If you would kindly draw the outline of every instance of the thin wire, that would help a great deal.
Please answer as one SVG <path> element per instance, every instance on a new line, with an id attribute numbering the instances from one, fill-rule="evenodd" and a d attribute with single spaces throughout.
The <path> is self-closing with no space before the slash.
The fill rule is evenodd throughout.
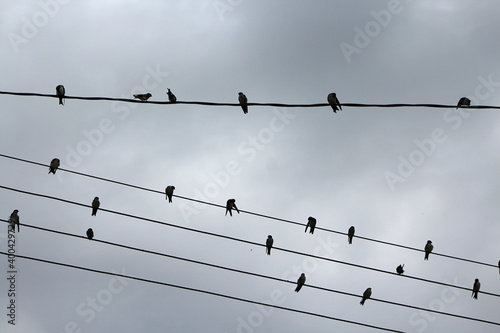
<path id="1" fill-rule="evenodd" d="M 106 212 L 127 217 L 148 222 L 159 224 L 184 230 L 208 235 L 216 237 L 253 245 L 256 246 L 266 246 L 263 244 L 233 237 L 210 232 L 186 227 L 169 223 L 125 213 L 102 208 L 99 208 L 99 211 Z M 315 255 L 278 247 L 272 247 L 276 252 L 276 250 L 317 259 L 341 264 L 388 274 L 395 275 L 397 274 L 395 273 L 372 267 L 361 265 Z M 12 191 L 29 195 L 41 197 L 85 207 L 91 208 L 91 205 L 84 204 L 64 199 L 51 196 L 12 188 L 0 185 L 0 188 Z M 408 275 L 402 275 L 403 277 L 421 281 L 459 289 L 470 291 L 470 288 L 455 285 L 431 280 Z M 500 294 L 491 293 L 482 291 L 483 294 L 498 297 L 500 297 Z"/>
<path id="2" fill-rule="evenodd" d="M 166 194 L 164 192 L 130 184 L 113 180 L 66 169 L 60 167 L 59 170 L 87 177 L 112 183 L 159 194 L 164 195 Z M 354 238 L 358 238 L 364 240 L 382 244 L 406 249 L 423 253 L 425 251 L 421 249 L 399 244 L 376 239 L 372 238 L 355 235 Z M 452 259 L 477 264 L 490 267 L 497 269 L 497 265 L 459 257 L 440 253 L 438 252 L 432 252 L 432 256 L 439 256 Z M 240 210 L 241 213 L 245 213 L 251 215 L 296 225 L 304 227 L 303 223 L 280 218 L 244 210 Z M 192 198 L 176 195 L 174 193 L 173 197 L 216 207 L 225 209 L 225 206 Z M 19 161 L 44 167 L 48 167 L 48 165 L 41 163 L 2 154 L 0 154 L 0 157 L 3 157 Z M 347 236 L 347 233 L 331 229 L 320 227 L 317 226 L 315 229 L 328 232 Z"/>
<path id="3" fill-rule="evenodd" d="M 118 98 L 100 97 L 63 96 L 65 99 L 88 100 L 97 100 L 118 101 L 130 103 L 151 104 L 159 104 L 163 105 L 174 104 L 188 104 L 195 105 L 218 106 L 235 106 L 240 107 L 240 104 L 236 103 L 221 103 L 213 102 L 191 101 L 177 101 L 174 103 L 167 101 L 142 101 L 134 99 Z M 340 105 L 347 107 L 368 107 L 389 108 L 412 107 L 439 108 L 456 108 L 457 105 L 432 104 L 428 103 L 422 103 L 418 104 L 410 103 L 384 104 L 349 103 L 343 103 Z M 327 103 L 299 104 L 269 103 L 247 103 L 248 106 L 263 106 L 286 107 L 302 107 L 306 108 L 319 107 L 324 107 L 331 106 Z M 51 94 L 15 92 L 0 91 L 0 94 L 23 96 L 33 96 L 42 97 L 59 98 L 59 96 Z M 466 107 L 472 109 L 500 109 L 500 106 L 475 105 L 475 106 Z"/>
<path id="4" fill-rule="evenodd" d="M 258 277 L 293 284 L 295 284 L 295 282 L 288 280 L 274 277 L 251 272 L 228 267 L 176 256 L 149 250 L 137 248 L 126 245 L 93 238 L 91 242 L 96 242 L 140 252 L 188 262 L 202 265 L 224 270 Z M 496 325 L 500 325 L 500 323 L 488 321 L 487 320 L 450 313 L 414 306 L 406 304 L 395 302 L 374 298 L 370 298 L 370 300 L 403 307 L 454 317 L 469 320 L 487 323 Z M 87 239 L 87 237 L 36 226 L 23 224 L 25 225 L 22 226 L 48 232 L 49 232 L 82 239 Z M 360 295 L 318 286 L 307 284 L 303 285 L 311 288 L 340 294 L 358 298 L 360 297 Z M 6 220 L 0 219 L 3 222 L 9 222 Z"/>
<path id="5" fill-rule="evenodd" d="M 343 319 L 306 311 L 284 307 L 273 304 L 269 304 L 233 296 L 218 293 L 194 288 L 177 285 L 159 281 L 142 278 L 113 272 L 104 271 L 73 265 L 20 255 L 14 255 L 18 258 L 41 262 L 81 270 L 113 276 L 125 278 L 138 281 L 171 287 L 191 291 L 197 292 L 230 299 L 259 305 L 271 307 L 279 309 L 313 316 L 362 326 L 392 332 L 403 332 L 396 330 L 382 327 L 349 320 Z M 8 255 L 8 253 L 0 252 L 3 255 Z"/>

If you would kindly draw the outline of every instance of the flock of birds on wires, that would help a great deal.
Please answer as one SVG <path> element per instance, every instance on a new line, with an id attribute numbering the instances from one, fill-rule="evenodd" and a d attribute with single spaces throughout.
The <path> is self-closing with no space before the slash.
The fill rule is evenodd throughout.
<path id="1" fill-rule="evenodd" d="M 17 224 L 17 231 L 20 232 L 19 212 L 16 208 L 11 214 L 9 220 L 9 225 L 10 231 L 14 232 Z M 335 93 L 330 93 L 327 97 L 328 102 L 332 108 L 334 113 L 342 109 L 341 105 Z M 235 203 L 236 199 L 228 199 L 226 205 L 225 217 L 228 213 L 232 217 L 233 208 L 238 214 L 240 213 Z M 59 104 L 64 106 L 65 90 L 63 85 L 56 86 L 56 95 L 59 99 Z M 248 113 L 247 97 L 240 91 L 237 96 L 244 113 Z M 310 235 L 314 233 L 317 222 L 315 218 L 310 216 L 306 225 L 305 232 L 309 229 Z M 54 157 L 49 166 L 49 174 L 55 174 L 60 165 L 60 160 Z M 430 254 L 434 248 L 431 240 L 428 240 L 424 248 L 424 260 L 428 260 Z M 476 277 L 473 285 L 471 298 L 477 299 L 481 284 Z M 91 203 L 92 211 L 91 216 L 96 216 L 100 206 L 99 198 L 95 197 Z M 165 191 L 166 199 L 170 203 L 172 203 L 172 197 L 176 186 L 171 185 L 166 187 Z M 302 273 L 297 281 L 295 292 L 299 292 L 306 281 L 306 275 Z M 269 235 L 265 243 L 267 256 L 271 254 L 271 250 L 274 242 L 272 235 Z M 364 305 L 365 301 L 371 297 L 373 290 L 369 287 L 363 292 L 360 304 Z M 467 97 L 461 97 L 456 108 L 469 107 L 471 102 Z M 348 230 L 348 244 L 352 244 L 352 241 L 355 234 L 355 227 L 351 226 Z M 132 95 L 136 98 L 142 101 L 147 101 L 152 95 L 149 93 Z M 169 88 L 166 93 L 171 103 L 174 103 L 178 100 Z M 87 238 L 91 241 L 94 237 L 94 232 L 92 228 L 89 228 L 86 233 Z M 397 274 L 402 275 L 404 272 L 404 264 L 399 264 L 396 269 Z M 500 270 L 500 260 L 498 266 Z"/>

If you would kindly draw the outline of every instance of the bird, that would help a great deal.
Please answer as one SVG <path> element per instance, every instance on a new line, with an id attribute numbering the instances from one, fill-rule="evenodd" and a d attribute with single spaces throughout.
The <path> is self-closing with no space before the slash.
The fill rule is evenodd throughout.
<path id="1" fill-rule="evenodd" d="M 478 295 L 480 288 L 480 284 L 479 279 L 476 278 L 474 283 L 473 286 L 471 298 L 472 296 L 474 299 L 478 299 Z"/>
<path id="2" fill-rule="evenodd" d="M 56 88 L 56 96 L 59 97 L 59 105 L 64 105 L 65 89 L 63 85 L 58 85 Z"/>
<path id="3" fill-rule="evenodd" d="M 334 113 L 336 113 L 339 109 L 342 110 L 341 105 L 338 99 L 337 98 L 335 93 L 330 93 L 329 95 L 328 93 L 327 100 L 328 102 L 332 108 Z"/>
<path id="4" fill-rule="evenodd" d="M 396 270 L 397 274 L 402 275 L 404 272 L 403 267 L 404 269 L 404 264 L 399 264 L 401 265 L 397 266 Z"/>
<path id="5" fill-rule="evenodd" d="M 135 99 L 136 98 L 142 101 L 147 101 L 151 96 L 152 98 L 152 94 L 148 93 L 146 94 L 139 94 L 133 95 Z"/>
<path id="6" fill-rule="evenodd" d="M 49 174 L 51 173 L 55 174 L 56 172 L 56 171 L 60 165 L 60 160 L 57 158 L 53 158 L 51 162 L 49 168 Z"/>
<path id="7" fill-rule="evenodd" d="M 95 197 L 92 202 L 92 216 L 96 216 L 96 214 L 98 210 L 100 205 L 99 198 L 97 197 Z"/>
<path id="8" fill-rule="evenodd" d="M 425 251 L 425 253 L 424 260 L 428 260 L 429 254 L 432 252 L 433 248 L 432 241 L 428 240 L 426 244 L 424 249 Z"/>
<path id="9" fill-rule="evenodd" d="M 298 277 L 297 284 L 297 288 L 296 286 L 295 292 L 299 292 L 302 287 L 304 284 L 306 280 L 306 277 L 304 273 L 303 272 L 299 278 Z"/>
<path id="10" fill-rule="evenodd" d="M 166 199 L 170 200 L 169 201 L 169 203 L 172 203 L 172 196 L 175 189 L 175 186 L 167 186 L 165 190 L 166 195 Z"/>
<path id="11" fill-rule="evenodd" d="M 310 233 L 313 234 L 315 229 L 316 223 L 316 219 L 313 217 L 309 217 L 308 220 L 305 230 L 306 233 L 309 226 L 310 228 Z"/>
<path id="12" fill-rule="evenodd" d="M 351 226 L 348 231 L 348 243 L 351 244 L 352 244 L 352 238 L 354 237 L 355 231 L 355 227 L 353 226 Z"/>
<path id="13" fill-rule="evenodd" d="M 235 204 L 235 199 L 228 199 L 226 205 L 226 211 L 225 215 L 227 216 L 228 211 L 231 217 L 232 215 L 232 210 L 233 208 L 236 209 L 236 210 L 239 215 L 239 211 Z"/>
<path id="14" fill-rule="evenodd" d="M 500 260 L 498 263 L 499 271 L 499 275 L 500 273 Z"/>
<path id="15" fill-rule="evenodd" d="M 242 92 L 239 92 L 238 95 L 238 99 L 242 109 L 243 109 L 244 114 L 246 114 L 248 113 L 247 98 Z"/>
<path id="16" fill-rule="evenodd" d="M 363 294 L 362 296 L 362 300 L 360 302 L 361 305 L 364 305 L 365 301 L 371 297 L 372 293 L 372 292 L 371 288 L 367 288 Z"/>
<path id="17" fill-rule="evenodd" d="M 169 88 L 166 89 L 168 89 L 167 94 L 170 102 L 172 103 L 176 103 L 177 100 L 175 95 L 173 94 Z"/>
<path id="18" fill-rule="evenodd" d="M 461 108 L 465 108 L 470 106 L 471 100 L 466 97 L 461 97 L 456 107 L 456 109 Z"/>
<path id="19" fill-rule="evenodd" d="M 92 240 L 94 236 L 94 232 L 93 232 L 92 228 L 89 228 L 86 233 L 88 239 L 91 240 Z"/>
<path id="20" fill-rule="evenodd" d="M 266 249 L 267 255 L 270 255 L 274 240 L 273 241 L 272 235 L 268 235 L 268 237 L 266 241 Z"/>
<path id="21" fill-rule="evenodd" d="M 18 212 L 19 212 L 16 208 L 11 214 L 9 219 L 10 227 L 12 232 L 15 232 L 15 225 L 17 225 L 18 233 L 20 230 L 20 224 Z"/>

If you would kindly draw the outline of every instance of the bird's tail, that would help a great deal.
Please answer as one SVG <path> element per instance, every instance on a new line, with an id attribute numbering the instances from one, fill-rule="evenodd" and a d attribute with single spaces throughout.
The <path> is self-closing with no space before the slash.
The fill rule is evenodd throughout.
<path id="1" fill-rule="evenodd" d="M 360 302 L 361 305 L 364 305 L 365 299 L 362 299 Z"/>

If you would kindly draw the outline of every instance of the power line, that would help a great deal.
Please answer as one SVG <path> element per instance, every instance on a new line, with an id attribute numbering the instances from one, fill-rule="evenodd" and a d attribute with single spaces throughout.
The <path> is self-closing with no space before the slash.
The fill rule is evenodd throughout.
<path id="1" fill-rule="evenodd" d="M 164 257 L 188 262 L 234 272 L 282 282 L 293 284 L 295 284 L 295 282 L 289 280 L 237 269 L 231 268 L 226 266 L 218 265 L 196 260 L 181 257 L 144 249 L 142 249 L 126 245 L 93 238 L 92 242 L 97 242 L 126 249 Z M 374 301 L 408 308 L 428 312 L 474 321 L 486 323 L 500 326 L 500 323 L 490 321 L 477 318 L 439 311 L 401 303 L 395 302 L 374 298 L 370 298 L 371 301 Z M 41 227 L 25 224 L 22 226 L 47 232 L 54 233 L 77 238 L 88 239 L 84 236 L 78 235 Z M 336 293 L 353 297 L 358 298 L 361 296 L 356 294 L 313 285 L 305 284 L 307 287 L 324 291 Z M 0 219 L 3 222 L 9 222 L 6 220 Z"/>
<path id="2" fill-rule="evenodd" d="M 100 211 L 106 212 L 131 218 L 185 230 L 212 236 L 252 245 L 264 247 L 265 245 L 263 244 L 234 237 L 219 234 L 201 230 L 186 227 L 169 223 L 130 214 L 102 208 L 99 208 Z M 355 267 L 393 275 L 397 275 L 396 273 L 376 268 L 333 259 L 320 256 L 278 247 L 272 247 L 276 250 L 317 259 Z M 89 205 L 51 196 L 12 188 L 0 185 L 0 188 L 24 194 L 46 198 L 71 204 L 89 208 L 92 206 Z M 451 284 L 417 277 L 408 275 L 402 275 L 403 277 L 434 284 L 470 291 L 472 289 L 465 287 Z M 491 293 L 482 291 L 483 294 L 498 297 L 500 297 L 500 294 Z"/>
<path id="3" fill-rule="evenodd" d="M 279 309 L 303 314 L 352 324 L 386 331 L 393 332 L 403 332 L 396 330 L 382 327 L 344 319 L 334 317 L 306 311 L 266 303 L 228 295 L 218 293 L 205 290 L 182 286 L 164 282 L 148 279 L 117 273 L 98 270 L 90 268 L 73 265 L 20 255 L 14 255 L 18 258 L 41 262 L 85 271 L 113 276 L 120 277 L 143 282 L 160 285 L 211 295 L 249 303 L 271 307 Z M 8 253 L 0 252 L 3 255 L 8 255 Z"/>
<path id="4" fill-rule="evenodd" d="M 164 195 L 166 194 L 164 192 L 113 180 L 83 173 L 63 168 L 59 168 L 59 170 L 78 175 L 129 187 L 159 194 Z M 402 248 L 423 253 L 426 252 L 422 249 L 372 238 L 355 235 L 354 238 L 365 240 L 391 246 Z M 477 264 L 490 267 L 497 269 L 497 265 L 459 257 L 440 253 L 438 252 L 432 252 L 432 256 L 439 256 L 452 259 Z M 249 211 L 244 210 L 240 210 L 241 213 L 245 213 L 251 215 L 300 226 L 304 228 L 304 224 L 299 222 L 289 220 Z M 176 195 L 174 193 L 173 197 L 225 209 L 224 205 L 217 204 L 192 198 Z M 44 167 L 48 167 L 48 165 L 41 163 L 2 154 L 0 154 L 0 157 L 3 157 L 19 161 Z M 331 229 L 320 227 L 317 226 L 315 229 L 328 232 L 347 236 L 347 233 Z"/>
<path id="5" fill-rule="evenodd" d="M 95 100 L 118 101 L 130 103 L 151 104 L 159 104 L 163 105 L 174 104 L 186 104 L 212 106 L 235 106 L 240 107 L 240 103 L 222 103 L 214 102 L 192 101 L 177 101 L 174 103 L 167 101 L 142 101 L 134 99 L 119 98 L 101 97 L 64 96 L 65 99 L 86 100 Z M 352 107 L 365 107 L 388 108 L 414 107 L 435 108 L 456 108 L 456 104 L 452 105 L 425 103 L 416 104 L 414 103 L 378 104 L 355 103 L 342 103 L 341 106 Z M 285 107 L 291 108 L 296 107 L 312 108 L 315 107 L 330 107 L 329 103 L 297 104 L 273 103 L 247 103 L 248 106 L 262 106 Z M 51 94 L 15 92 L 0 91 L 0 94 L 22 96 L 31 96 L 42 97 L 59 98 L 59 96 Z M 466 107 L 472 109 L 500 109 L 500 106 L 475 105 L 475 106 Z"/>

